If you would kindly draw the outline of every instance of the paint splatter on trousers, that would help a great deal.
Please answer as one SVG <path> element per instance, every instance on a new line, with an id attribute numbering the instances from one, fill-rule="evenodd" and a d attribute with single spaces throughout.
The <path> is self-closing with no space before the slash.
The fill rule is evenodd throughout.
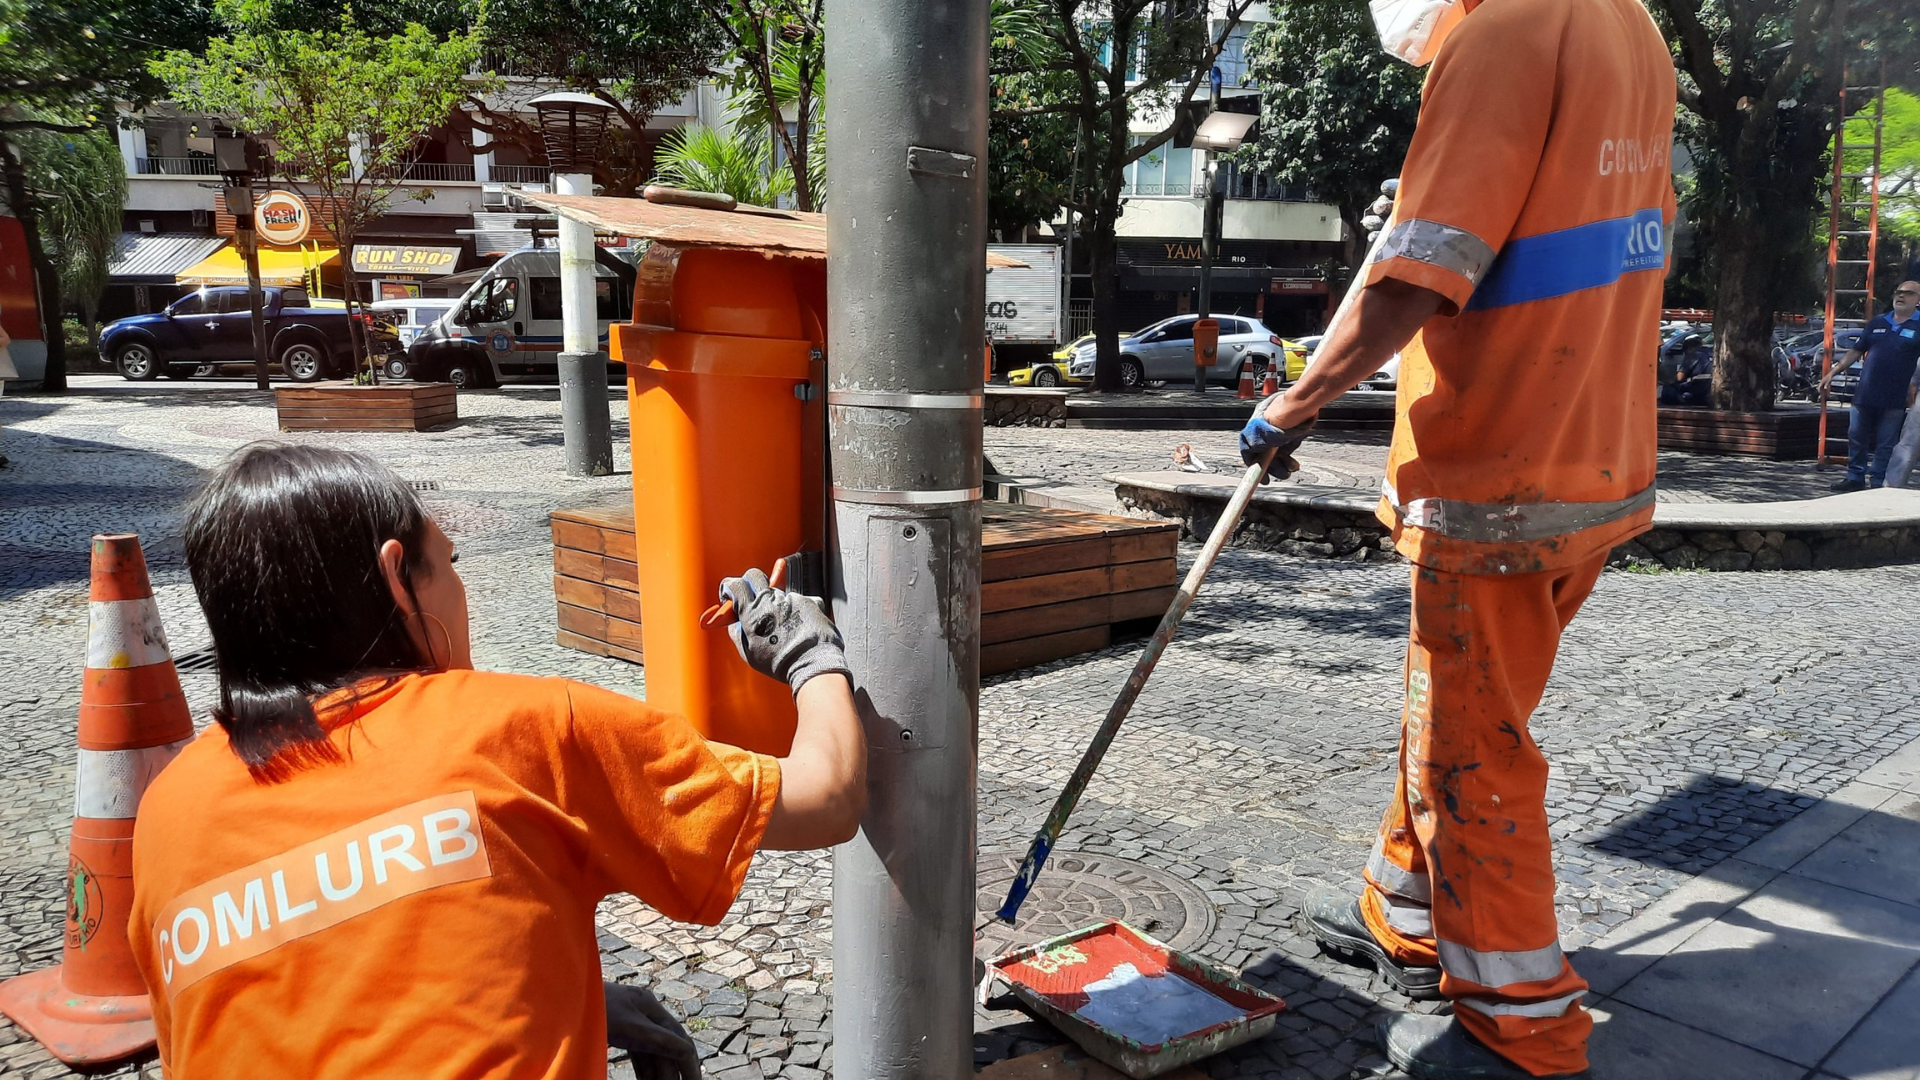
<path id="1" fill-rule="evenodd" d="M 1604 553 L 1571 569 L 1516 575 L 1460 575 L 1413 567 L 1412 612 L 1398 783 L 1367 866 L 1362 911 L 1375 938 L 1404 963 L 1441 966 L 1441 992 L 1455 1003 L 1455 1016 L 1481 1041 L 1537 1076 L 1585 1069 L 1586 1042 L 1593 1023 L 1578 1001 L 1587 988 L 1560 950 L 1555 910 L 1552 852 L 1545 807 L 1548 767 L 1527 726 L 1549 677 L 1562 633 L 1590 592 L 1606 562 Z"/>

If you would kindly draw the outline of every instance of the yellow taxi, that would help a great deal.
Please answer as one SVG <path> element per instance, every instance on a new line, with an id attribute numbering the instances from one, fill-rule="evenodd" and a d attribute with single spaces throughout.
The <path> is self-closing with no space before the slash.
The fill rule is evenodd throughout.
<path id="1" fill-rule="evenodd" d="M 1299 379 L 1304 373 L 1309 355 L 1320 340 L 1319 335 L 1300 339 L 1281 339 L 1280 343 L 1284 357 L 1284 380 L 1290 384 Z"/>
<path id="2" fill-rule="evenodd" d="M 1030 367 L 1012 370 L 1007 373 L 1008 385 L 1015 386 L 1053 387 L 1063 385 L 1085 385 L 1091 383 L 1092 379 L 1069 375 L 1066 360 L 1045 362 Z"/>

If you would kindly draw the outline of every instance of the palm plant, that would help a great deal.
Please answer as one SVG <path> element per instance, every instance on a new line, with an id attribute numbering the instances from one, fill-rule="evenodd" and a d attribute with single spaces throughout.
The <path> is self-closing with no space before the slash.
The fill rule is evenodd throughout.
<path id="1" fill-rule="evenodd" d="M 662 140 L 655 157 L 655 182 L 685 189 L 724 193 L 747 205 L 770 206 L 794 190 L 794 178 L 789 170 L 772 168 L 772 145 L 757 127 L 743 125 L 724 131 L 695 123 L 670 131 Z"/>

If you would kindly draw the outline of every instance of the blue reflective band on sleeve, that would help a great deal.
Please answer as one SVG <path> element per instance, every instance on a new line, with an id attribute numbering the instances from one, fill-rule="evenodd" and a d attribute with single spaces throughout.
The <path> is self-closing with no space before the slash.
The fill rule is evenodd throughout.
<path id="1" fill-rule="evenodd" d="M 1587 289 L 1609 285 L 1631 272 L 1664 269 L 1666 258 L 1663 215 L 1656 207 L 1625 216 L 1537 235 L 1512 239 L 1503 247 L 1467 305 L 1467 310 L 1482 310 L 1559 297 Z"/>

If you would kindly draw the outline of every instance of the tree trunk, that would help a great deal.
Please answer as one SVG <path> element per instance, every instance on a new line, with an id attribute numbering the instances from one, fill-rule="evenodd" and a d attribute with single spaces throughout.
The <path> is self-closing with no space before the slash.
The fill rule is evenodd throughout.
<path id="1" fill-rule="evenodd" d="M 1116 287 L 1117 267 L 1115 227 L 1111 219 L 1103 214 L 1101 220 L 1085 234 L 1091 275 L 1093 322 L 1096 352 L 1094 387 L 1095 392 L 1118 392 L 1121 388 Z"/>
<path id="2" fill-rule="evenodd" d="M 1715 300 L 1715 333 L 1712 399 L 1715 408 L 1738 411 L 1763 411 L 1773 409 L 1777 380 L 1771 356 L 1775 285 L 1771 262 L 1765 254 L 1756 250 L 1753 232 L 1736 228 L 1720 233 L 1720 259 Z"/>
<path id="3" fill-rule="evenodd" d="M 1360 224 L 1365 212 L 1365 206 L 1357 209 L 1342 203 L 1337 210 L 1345 228 L 1345 235 L 1343 239 L 1343 256 L 1350 273 L 1350 280 L 1358 280 L 1360 276 L 1360 263 L 1367 251 L 1366 229 Z"/>
<path id="4" fill-rule="evenodd" d="M 0 135 L 0 171 L 4 172 L 9 204 L 23 231 L 24 243 L 35 280 L 36 297 L 45 349 L 45 366 L 40 388 L 48 392 L 64 392 L 67 388 L 60 276 L 42 243 L 37 209 L 29 193 L 23 164 L 11 143 Z"/>
<path id="5" fill-rule="evenodd" d="M 349 339 L 353 357 L 353 365 L 349 376 L 357 376 L 362 364 L 366 363 L 370 352 L 368 340 L 356 315 L 357 293 L 357 282 L 351 263 L 351 242 L 342 243 L 342 269 L 343 295 L 349 319 Z"/>

